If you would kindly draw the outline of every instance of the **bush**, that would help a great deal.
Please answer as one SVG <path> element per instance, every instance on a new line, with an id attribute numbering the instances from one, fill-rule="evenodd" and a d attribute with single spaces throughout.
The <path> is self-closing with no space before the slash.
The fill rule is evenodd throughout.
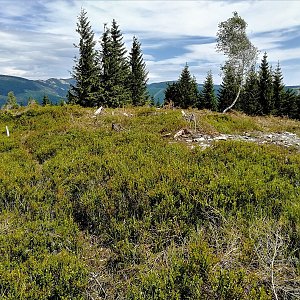
<path id="1" fill-rule="evenodd" d="M 285 257 L 293 257 L 293 264 L 287 264 L 295 286 L 299 288 L 299 253 L 300 227 L 299 223 L 300 163 L 298 150 L 284 149 L 277 146 L 234 141 L 220 141 L 204 151 L 195 144 L 191 147 L 171 137 L 180 129 L 193 126 L 183 119 L 180 111 L 148 108 L 107 109 L 95 119 L 92 111 L 75 106 L 66 105 L 62 107 L 49 106 L 20 109 L 12 114 L 0 113 L 0 125 L 3 129 L 8 124 L 13 129 L 9 139 L 3 131 L 0 137 L 0 233 L 1 267 L 0 294 L 4 299 L 76 299 L 89 298 L 88 294 L 102 296 L 108 299 L 122 298 L 133 299 L 272 299 L 272 289 L 269 279 L 258 264 L 255 250 L 257 238 L 249 233 L 249 228 L 266 220 L 273 226 L 280 226 L 286 239 Z M 225 116 L 217 113 L 195 111 L 198 129 L 203 133 L 224 132 L 233 133 L 274 127 L 274 120 L 252 118 L 237 114 Z M 300 130 L 299 122 L 291 121 L 285 126 L 278 121 L 275 128 Z M 120 124 L 120 131 L 112 130 L 112 123 Z"/>

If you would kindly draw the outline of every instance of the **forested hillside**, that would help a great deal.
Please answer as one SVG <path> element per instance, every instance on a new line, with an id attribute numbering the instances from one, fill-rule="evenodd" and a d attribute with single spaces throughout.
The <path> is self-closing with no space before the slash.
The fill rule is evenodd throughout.
<path id="1" fill-rule="evenodd" d="M 66 98 L 67 93 L 73 80 L 71 79 L 60 79 L 52 78 L 45 80 L 30 80 L 25 78 L 13 76 L 0 75 L 0 106 L 2 107 L 6 102 L 8 93 L 12 91 L 16 97 L 18 103 L 26 106 L 30 99 L 34 99 L 40 103 L 42 103 L 42 100 L 45 95 L 50 99 L 52 103 L 57 103 Z"/>
<path id="2" fill-rule="evenodd" d="M 271 144 L 267 140 L 257 143 L 250 138 L 259 134 L 291 133 L 300 138 L 300 122 L 277 117 L 251 117 L 235 112 L 224 114 L 202 110 L 184 111 L 142 107 L 107 109 L 95 117 L 94 110 L 77 106 L 30 106 L 0 112 L 0 299 L 225 299 L 300 299 L 300 265 L 299 261 L 300 233 L 300 167 L 299 144 Z M 216 137 L 221 134 L 248 135 L 250 141 L 216 140 L 207 147 L 203 148 L 199 142 L 204 135 Z"/>

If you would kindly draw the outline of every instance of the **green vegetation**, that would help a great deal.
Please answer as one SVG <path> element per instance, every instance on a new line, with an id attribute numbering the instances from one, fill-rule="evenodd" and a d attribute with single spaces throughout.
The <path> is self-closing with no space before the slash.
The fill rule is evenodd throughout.
<path id="1" fill-rule="evenodd" d="M 143 59 L 141 49 L 141 44 L 136 37 L 133 37 L 133 41 L 132 48 L 130 54 L 130 62 L 129 60 L 130 68 L 130 90 L 132 102 L 134 106 L 144 105 L 148 97 L 147 88 L 147 83 L 148 79 L 147 77 L 148 73 L 146 69 L 146 65 Z"/>
<path id="2" fill-rule="evenodd" d="M 13 91 L 9 91 L 7 96 L 7 100 L 3 108 L 6 109 L 15 109 L 19 107 L 18 103 L 17 105 L 17 100 L 15 96 Z"/>
<path id="3" fill-rule="evenodd" d="M 224 72 L 227 67 L 234 75 L 234 84 L 237 88 L 237 93 L 234 98 L 233 102 L 228 107 L 223 110 L 223 112 L 226 112 L 232 108 L 238 100 L 247 75 L 251 69 L 256 63 L 257 56 L 258 52 L 257 48 L 251 43 L 246 33 L 247 23 L 239 16 L 237 12 L 233 12 L 233 16 L 227 20 L 220 23 L 218 27 L 219 27 L 217 34 L 217 43 L 216 47 L 218 52 L 222 52 L 223 54 L 227 56 L 227 60 L 222 68 Z"/>
<path id="4" fill-rule="evenodd" d="M 17 99 L 18 104 L 23 105 L 27 105 L 27 100 L 31 97 L 37 100 L 41 104 L 44 96 L 47 95 L 54 104 L 59 102 L 62 98 L 66 98 L 67 93 L 70 85 L 74 81 L 71 79 L 57 79 L 51 78 L 47 80 L 31 80 L 19 77 L 10 76 L 4 75 L 0 75 L 0 84 L 1 88 L 0 93 L 0 104 L 1 108 L 7 101 L 7 96 L 8 92 L 13 91 Z"/>
<path id="5" fill-rule="evenodd" d="M 279 62 L 273 72 L 267 61 L 267 54 L 265 52 L 257 73 L 256 68 L 257 49 L 253 46 L 246 34 L 247 23 L 235 12 L 231 18 L 219 24 L 217 34 L 217 51 L 225 54 L 227 59 L 221 69 L 223 76 L 222 83 L 219 89 L 213 86 L 213 77 L 210 71 L 201 87 L 197 84 L 195 77 L 191 75 L 187 62 L 183 69 L 177 82 L 153 83 L 147 87 L 148 74 L 141 49 L 141 44 L 134 35 L 131 51 L 128 56 L 120 27 L 114 19 L 110 28 L 104 22 L 104 30 L 100 40 L 100 48 L 97 50 L 97 43 L 94 38 L 94 33 L 88 19 L 86 10 L 82 9 L 79 15 L 76 30 L 79 35 L 78 51 L 78 55 L 74 60 L 72 79 L 67 80 L 51 79 L 44 81 L 33 81 L 12 77 L 0 76 L 1 83 L 6 82 L 4 90 L 11 86 L 18 92 L 19 103 L 24 105 L 24 96 L 29 94 L 29 99 L 35 99 L 44 105 L 65 103 L 65 88 L 70 86 L 67 97 L 69 104 L 76 104 L 86 107 L 105 107 L 116 108 L 130 105 L 135 106 L 142 106 L 146 104 L 161 106 L 164 92 L 165 105 L 173 107 L 206 109 L 225 112 L 233 108 L 251 115 L 274 115 L 296 119 L 300 119 L 300 95 L 295 94 L 296 89 L 287 89 L 283 82 L 283 78 Z M 11 101 L 0 95 L 0 103 L 4 100 Z M 10 104 L 5 108 L 11 108 Z"/>
<path id="6" fill-rule="evenodd" d="M 196 107 L 200 109 L 209 109 L 213 111 L 218 110 L 224 113 L 234 108 L 245 113 L 252 115 L 270 115 L 283 116 L 300 120 L 300 95 L 297 96 L 294 90 L 286 88 L 283 82 L 283 78 L 279 62 L 273 72 L 267 61 L 267 52 L 264 53 L 258 72 L 256 72 L 256 63 L 258 51 L 252 44 L 246 34 L 247 23 L 239 16 L 237 12 L 233 12 L 233 17 L 219 24 L 219 29 L 217 33 L 217 51 L 223 53 L 228 57 L 221 69 L 223 76 L 217 99 L 213 86 L 213 78 L 211 73 L 209 72 L 204 82 L 201 93 L 198 92 L 196 80 L 189 72 L 187 63 L 183 70 L 178 81 L 168 85 L 165 91 L 165 103 L 169 105 L 170 103 L 177 107 L 186 108 Z"/>
<path id="7" fill-rule="evenodd" d="M 165 91 L 165 103 L 167 104 L 169 103 L 177 107 L 186 108 L 192 107 L 196 107 L 199 101 L 200 97 L 196 80 L 190 73 L 188 65 L 186 64 L 182 71 L 178 81 L 172 83 L 168 85 Z"/>
<path id="8" fill-rule="evenodd" d="M 200 99 L 200 103 L 199 103 L 201 108 L 209 109 L 213 111 L 217 111 L 217 105 L 218 107 L 217 100 L 214 90 L 213 77 L 211 71 L 207 74 L 203 87 L 203 88 Z"/>
<path id="9" fill-rule="evenodd" d="M 222 81 L 218 95 L 218 107 L 219 111 L 223 111 L 232 104 L 232 99 L 235 99 L 237 94 L 238 94 L 239 87 L 236 83 L 237 80 L 234 73 L 234 70 L 231 65 L 227 64 L 225 64 L 223 71 L 223 77 Z"/>
<path id="10" fill-rule="evenodd" d="M 69 105 L 53 106 L 45 93 L 41 107 L 31 96 L 26 107 L 19 107 L 13 92 L 9 92 L 6 107 L 0 113 L 0 299 L 162 299 L 233 299 L 299 299 L 300 295 L 300 145 L 291 147 L 251 142 L 252 133 L 290 132 L 300 135 L 300 123 L 286 118 L 272 117 L 250 117 L 238 112 L 223 115 L 213 110 L 229 110 L 241 95 L 237 108 L 251 115 L 274 115 L 299 118 L 299 98 L 284 88 L 279 62 L 274 74 L 268 65 L 266 52 L 257 75 L 253 63 L 257 52 L 245 34 L 246 22 L 235 13 L 233 18 L 219 24 L 218 49 L 228 55 L 218 104 L 214 93 L 212 73 L 208 73 L 201 93 L 186 64 L 178 81 L 167 86 L 165 97 L 169 105 L 191 110 L 186 112 L 143 106 L 149 97 L 146 92 L 147 72 L 138 40 L 134 37 L 131 51 L 127 59 L 122 34 L 114 19 L 110 30 L 105 24 L 99 51 L 95 49 L 94 35 L 85 11 L 81 10 L 77 25 L 79 36 L 79 53 L 73 72 L 74 83 L 68 94 Z M 187 135 L 248 134 L 249 141 L 227 140 L 216 140 L 204 149 L 194 141 L 181 138 L 181 133 Z M 86 107 L 101 106 L 107 107 L 98 115 Z M 190 107 L 212 110 L 198 110 Z"/>
<path id="11" fill-rule="evenodd" d="M 136 37 L 134 37 L 131 51 L 128 59 L 126 56 L 127 52 L 121 31 L 115 19 L 114 18 L 110 29 L 104 24 L 104 31 L 101 38 L 101 48 L 97 51 L 93 31 L 88 20 L 86 11 L 83 8 L 78 18 L 77 31 L 80 36 L 79 45 L 74 46 L 80 49 L 78 56 L 75 60 L 75 65 L 73 69 L 72 77 L 75 81 L 75 85 L 71 85 L 68 95 L 68 102 L 71 104 L 78 104 L 85 107 L 105 106 L 115 108 L 130 104 L 135 105 L 144 105 L 148 99 L 148 95 L 146 91 L 147 73 L 141 50 L 141 46 Z"/>
<path id="12" fill-rule="evenodd" d="M 35 106 L 0 112 L 0 299 L 276 299 L 295 299 L 299 298 L 300 196 L 299 148 L 283 148 L 279 146 L 237 141 L 218 141 L 204 151 L 194 143 L 193 147 L 172 137 L 179 129 L 193 127 L 182 116 L 180 110 L 145 108 L 107 109 L 95 118 L 92 110 L 78 106 Z M 239 113 L 223 114 L 213 112 L 194 110 L 197 121 L 197 131 L 204 134 L 256 132 L 293 132 L 300 136 L 300 122 L 274 117 L 250 117 Z M 10 137 L 6 136 L 5 126 L 10 129 Z M 118 124 L 119 130 L 112 130 L 112 124 Z"/>
<path id="13" fill-rule="evenodd" d="M 274 109 L 273 97 L 272 78 L 272 74 L 267 59 L 267 54 L 265 51 L 259 70 L 258 78 L 259 94 L 259 103 L 258 103 L 261 109 L 261 114 L 270 114 Z"/>
<path id="14" fill-rule="evenodd" d="M 68 95 L 68 102 L 74 104 L 78 104 L 85 107 L 90 106 L 95 106 L 97 101 L 99 81 L 99 75 L 97 65 L 97 53 L 95 49 L 96 42 L 94 40 L 94 34 L 91 28 L 90 22 L 88 20 L 86 11 L 82 8 L 80 14 L 78 17 L 77 27 L 76 31 L 80 36 L 80 40 L 78 45 L 74 46 L 79 49 L 79 57 L 75 59 L 75 65 L 73 68 L 72 76 L 75 81 L 75 85 L 71 85 Z"/>

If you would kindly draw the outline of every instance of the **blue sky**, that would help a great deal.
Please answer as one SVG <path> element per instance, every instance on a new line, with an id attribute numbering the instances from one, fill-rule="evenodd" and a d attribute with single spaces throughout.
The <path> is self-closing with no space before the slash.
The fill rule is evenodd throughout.
<path id="1" fill-rule="evenodd" d="M 133 35 L 137 36 L 142 44 L 142 49 L 149 73 L 149 82 L 158 82 L 168 80 L 176 80 L 185 64 L 189 64 L 191 73 L 196 77 L 198 83 L 202 83 L 208 71 L 212 70 L 215 84 L 221 83 L 220 66 L 225 62 L 225 57 L 215 51 L 215 41 L 218 24 L 232 16 L 232 11 L 237 11 L 248 24 L 248 35 L 254 45 L 260 50 L 259 63 L 264 52 L 267 51 L 269 64 L 275 66 L 279 60 L 284 77 L 284 82 L 288 85 L 300 85 L 300 1 L 282 1 L 278 0 L 268 1 L 259 0 L 239 1 L 141 1 L 55 0 L 0 0 L 0 74 L 19 76 L 31 79 L 68 78 L 74 64 L 73 58 L 77 54 L 73 44 L 78 42 L 79 37 L 75 30 L 78 15 L 82 6 L 86 9 L 90 22 L 95 33 L 96 40 L 100 39 L 104 23 L 110 23 L 115 18 L 123 33 L 125 44 L 129 50 Z"/>

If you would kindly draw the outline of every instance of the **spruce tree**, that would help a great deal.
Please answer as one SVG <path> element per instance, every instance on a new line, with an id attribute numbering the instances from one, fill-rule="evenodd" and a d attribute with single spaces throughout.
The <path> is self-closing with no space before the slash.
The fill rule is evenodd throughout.
<path id="1" fill-rule="evenodd" d="M 168 85 L 165 91 L 165 103 L 172 101 L 175 106 L 183 108 L 194 107 L 198 106 L 199 98 L 199 93 L 197 83 L 195 77 L 191 76 L 187 63 L 182 71 L 178 81 Z"/>
<path id="2" fill-rule="evenodd" d="M 147 83 L 148 79 L 147 77 L 148 73 L 146 69 L 146 65 L 143 60 L 143 56 L 141 50 L 141 45 L 137 38 L 133 36 L 133 41 L 132 48 L 130 54 L 130 81 L 129 83 L 131 96 L 132 104 L 136 106 L 139 105 L 144 105 L 149 97 L 147 93 Z"/>
<path id="3" fill-rule="evenodd" d="M 300 120 L 300 90 L 298 90 L 298 95 L 296 97 L 296 114 L 295 119 L 296 119 Z"/>
<path id="4" fill-rule="evenodd" d="M 217 109 L 217 99 L 215 94 L 214 89 L 213 77 L 211 71 L 209 71 L 203 85 L 203 89 L 201 94 L 202 94 L 201 98 L 200 107 L 206 109 L 213 110 L 211 111 L 216 111 Z"/>
<path id="5" fill-rule="evenodd" d="M 111 38 L 110 31 L 106 26 L 106 23 L 104 26 L 104 31 L 102 35 L 101 42 L 101 47 L 99 60 L 100 66 L 100 77 L 99 84 L 102 90 L 102 92 L 99 96 L 99 102 L 100 100 L 102 106 L 110 106 L 111 104 L 110 98 L 111 96 L 113 85 L 113 77 L 111 65 L 112 49 L 112 42 Z"/>
<path id="6" fill-rule="evenodd" d="M 3 108 L 6 109 L 15 109 L 19 107 L 18 103 L 13 91 L 9 91 L 11 92 L 8 92 L 7 99 L 5 104 Z"/>
<path id="7" fill-rule="evenodd" d="M 276 115 L 282 115 L 282 106 L 284 101 L 285 95 L 285 87 L 283 83 L 283 77 L 279 63 L 279 61 L 273 75 L 273 98 L 274 106 L 273 113 Z"/>
<path id="8" fill-rule="evenodd" d="M 225 65 L 223 69 L 223 77 L 222 81 L 218 95 L 218 110 L 223 112 L 224 110 L 230 106 L 236 97 L 239 87 L 238 81 L 235 74 L 234 69 L 230 66 L 232 65 L 224 63 L 226 64 Z"/>
<path id="9" fill-rule="evenodd" d="M 98 80 L 99 74 L 95 47 L 94 34 L 89 23 L 86 11 L 82 9 L 78 18 L 77 27 L 76 31 L 80 36 L 79 45 L 74 45 L 79 51 L 79 57 L 74 59 L 75 64 L 76 64 L 73 68 L 72 76 L 76 81 L 75 85 L 71 85 L 70 89 L 68 93 L 68 102 L 81 105 L 85 107 L 91 107 L 95 105 L 97 100 L 97 97 L 99 93 Z"/>
<path id="10" fill-rule="evenodd" d="M 109 80 L 111 85 L 110 87 L 111 89 L 108 101 L 109 101 L 109 106 L 114 107 L 118 107 L 130 103 L 130 99 L 129 78 L 130 73 L 129 64 L 126 55 L 127 51 L 124 45 L 123 38 L 122 34 L 115 20 L 113 20 L 110 32 L 111 36 L 111 44 L 110 67 L 110 76 Z"/>
<path id="11" fill-rule="evenodd" d="M 297 104 L 298 100 L 296 93 L 292 89 L 289 89 L 285 90 L 281 105 L 281 115 L 287 117 L 296 119 L 299 118 L 298 111 L 299 110 L 298 103 Z"/>
<path id="12" fill-rule="evenodd" d="M 197 83 L 195 77 L 192 77 L 190 73 L 188 65 L 186 63 L 186 65 L 182 71 L 179 79 L 177 83 L 178 85 L 178 93 L 176 101 L 174 104 L 182 108 L 195 107 L 197 104 L 199 95 Z"/>
<path id="13" fill-rule="evenodd" d="M 167 86 L 165 90 L 164 104 L 167 104 L 173 101 L 174 105 L 178 105 L 178 101 L 177 100 L 179 96 L 178 84 L 177 82 L 173 82 L 171 83 L 167 83 Z"/>
<path id="14" fill-rule="evenodd" d="M 259 84 L 258 82 L 259 90 L 259 102 L 262 108 L 261 114 L 266 115 L 270 114 L 272 113 L 274 108 L 273 95 L 273 89 L 272 74 L 271 69 L 267 61 L 267 53 L 265 52 L 262 59 L 261 64 L 259 68 Z"/>
<path id="15" fill-rule="evenodd" d="M 44 95 L 42 101 L 42 106 L 51 105 L 52 104 L 48 96 L 46 95 Z"/>
<path id="16" fill-rule="evenodd" d="M 241 96 L 241 102 L 240 109 L 245 113 L 251 115 L 257 115 L 261 114 L 261 107 L 259 101 L 258 77 L 254 67 L 254 65 L 251 70 L 248 74 Z"/>

